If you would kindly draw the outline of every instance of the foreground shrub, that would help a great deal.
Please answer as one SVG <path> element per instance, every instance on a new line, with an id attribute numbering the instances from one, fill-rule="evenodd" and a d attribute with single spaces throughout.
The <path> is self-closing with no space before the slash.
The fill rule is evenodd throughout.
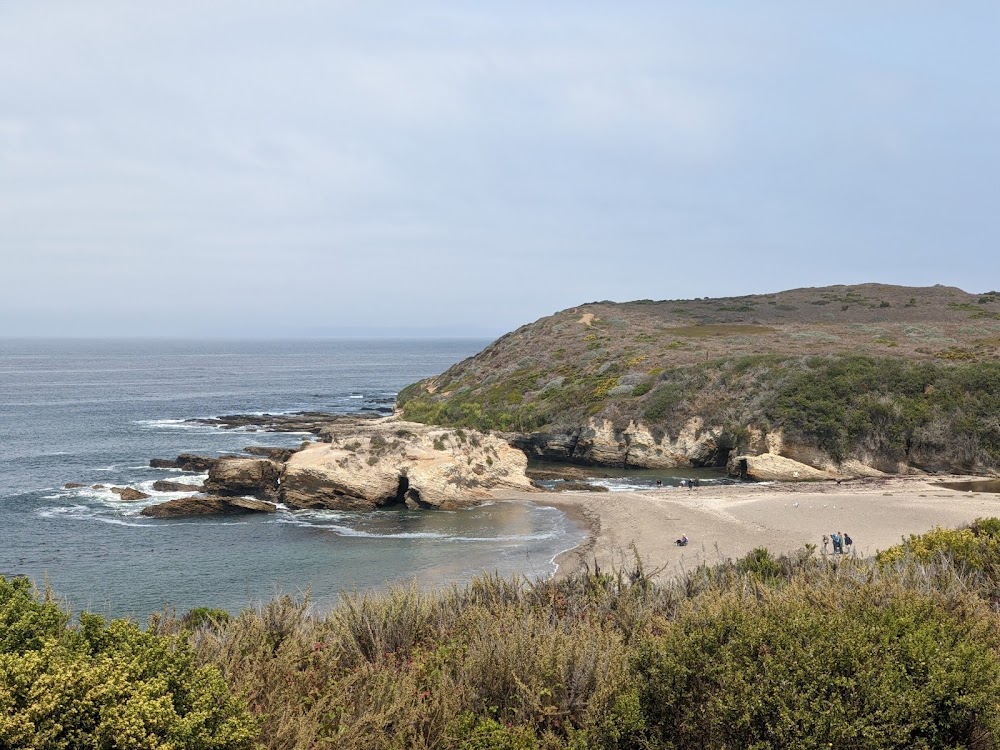
<path id="1" fill-rule="evenodd" d="M 942 559 L 947 559 L 971 572 L 994 573 L 1000 570 L 1000 518 L 979 519 L 967 527 L 955 529 L 944 529 L 939 527 L 920 535 L 912 535 L 904 543 L 880 552 L 876 557 L 881 564 L 899 563 L 909 558 L 922 563 L 926 563 Z"/>
<path id="2" fill-rule="evenodd" d="M 232 697 L 216 667 L 196 667 L 190 647 L 177 639 L 145 633 L 129 621 L 117 620 L 107 624 L 98 615 L 81 614 L 78 628 L 68 626 L 69 617 L 49 597 L 39 598 L 26 579 L 0 579 L 0 747 L 16 750 L 93 748 L 131 750 L 182 748 L 224 750 L 255 747 L 256 725 L 240 702 Z"/>
<path id="3" fill-rule="evenodd" d="M 939 595 L 918 593 L 887 583 L 853 586 L 845 581 L 832 581 L 823 587 L 792 585 L 781 590 L 763 589 L 703 596 L 641 648 L 636 660 L 644 712 L 653 731 L 652 740 L 664 747 L 753 748 L 923 748 L 996 747 L 1000 739 L 1000 721 L 996 709 L 1000 685 L 995 619 L 980 600 L 971 597 L 948 600 Z"/>

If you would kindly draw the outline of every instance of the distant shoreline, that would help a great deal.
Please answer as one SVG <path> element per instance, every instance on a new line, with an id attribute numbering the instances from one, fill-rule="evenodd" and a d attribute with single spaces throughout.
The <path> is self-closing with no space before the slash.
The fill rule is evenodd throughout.
<path id="1" fill-rule="evenodd" d="M 647 571 L 671 577 L 704 563 L 712 564 L 741 557 L 759 546 L 778 554 L 792 552 L 812 543 L 822 555 L 822 536 L 845 530 L 855 541 L 854 555 L 869 556 L 898 543 L 909 535 L 923 533 L 936 526 L 956 527 L 982 517 L 1000 516 L 1000 492 L 966 492 L 945 488 L 943 483 L 985 480 L 980 476 L 950 475 L 867 479 L 846 482 L 772 483 L 706 486 L 693 490 L 670 488 L 617 492 L 566 492 L 560 493 L 496 492 L 497 500 L 518 501 L 558 508 L 587 533 L 585 542 L 555 557 L 558 578 L 588 567 L 607 570 L 632 564 L 637 552 Z M 674 543 L 684 533 L 691 541 L 683 548 Z"/>

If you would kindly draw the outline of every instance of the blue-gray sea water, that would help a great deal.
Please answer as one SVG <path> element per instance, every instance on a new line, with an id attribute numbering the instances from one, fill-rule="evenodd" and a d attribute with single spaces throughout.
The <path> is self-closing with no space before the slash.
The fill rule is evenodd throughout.
<path id="1" fill-rule="evenodd" d="M 282 511 L 274 515 L 176 520 L 147 519 L 137 514 L 144 505 L 178 495 L 150 491 L 155 479 L 183 480 L 184 472 L 148 468 L 149 459 L 189 452 L 211 455 L 237 452 L 247 445 L 297 446 L 307 436 L 223 429 L 186 423 L 187 419 L 238 413 L 314 411 L 351 412 L 390 405 L 401 387 L 444 370 L 487 344 L 477 340 L 397 340 L 205 341 L 143 340 L 0 340 L 0 575 L 28 575 L 41 586 L 46 581 L 75 609 L 141 620 L 166 607 L 182 612 L 201 605 L 236 611 L 277 594 L 309 591 L 317 605 L 331 605 L 342 591 L 361 590 L 416 579 L 421 586 L 462 582 L 483 571 L 546 577 L 554 571 L 553 556 L 579 543 L 585 535 L 560 512 L 549 507 L 499 503 L 456 512 L 384 511 L 369 513 Z M 106 489 L 90 489 L 90 485 L 135 486 L 155 496 L 150 500 L 126 504 Z M 82 482 L 87 488 L 64 489 L 67 482 Z"/>

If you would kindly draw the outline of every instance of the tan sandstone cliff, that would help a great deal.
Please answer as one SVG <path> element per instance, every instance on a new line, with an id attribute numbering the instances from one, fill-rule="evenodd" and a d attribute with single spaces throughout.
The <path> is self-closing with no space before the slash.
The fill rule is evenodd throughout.
<path id="1" fill-rule="evenodd" d="M 322 435 L 328 441 L 309 445 L 292 455 L 285 465 L 280 482 L 281 500 L 290 507 L 366 510 L 402 502 L 409 507 L 449 509 L 473 505 L 489 497 L 489 490 L 500 488 L 530 489 L 532 484 L 525 474 L 527 459 L 523 452 L 511 447 L 502 439 L 473 431 L 430 427 L 425 425 L 389 420 L 330 426 Z"/>

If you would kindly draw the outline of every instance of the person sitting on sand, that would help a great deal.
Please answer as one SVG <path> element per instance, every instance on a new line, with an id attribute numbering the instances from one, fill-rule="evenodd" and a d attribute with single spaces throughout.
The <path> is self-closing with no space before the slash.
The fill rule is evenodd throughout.
<path id="1" fill-rule="evenodd" d="M 682 533 L 682 535 L 674 542 L 679 546 L 686 546 L 689 541 L 686 534 Z"/>

